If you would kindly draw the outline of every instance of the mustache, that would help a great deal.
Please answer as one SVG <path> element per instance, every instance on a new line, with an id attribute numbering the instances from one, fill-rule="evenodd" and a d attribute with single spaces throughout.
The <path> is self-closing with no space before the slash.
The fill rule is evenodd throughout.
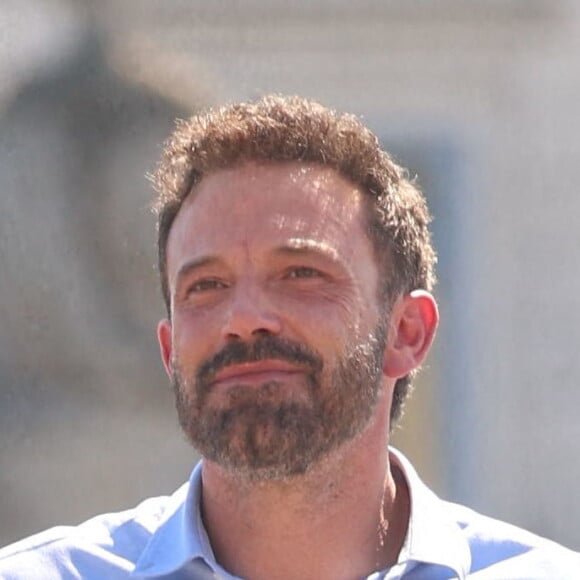
<path id="1" fill-rule="evenodd" d="M 216 374 L 230 365 L 255 362 L 268 359 L 274 359 L 283 360 L 307 368 L 311 374 L 317 374 L 321 372 L 323 367 L 323 359 L 316 351 L 298 342 L 269 335 L 259 337 L 254 343 L 232 342 L 228 344 L 220 351 L 201 365 L 196 374 L 197 385 L 209 385 L 213 380 Z"/>

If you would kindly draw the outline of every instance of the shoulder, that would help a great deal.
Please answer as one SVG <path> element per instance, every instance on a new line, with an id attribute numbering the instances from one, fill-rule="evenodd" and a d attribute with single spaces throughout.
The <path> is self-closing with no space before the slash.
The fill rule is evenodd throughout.
<path id="1" fill-rule="evenodd" d="M 552 541 L 513 525 L 481 514 L 461 505 L 443 502 L 448 512 L 457 523 L 468 543 L 471 555 L 471 573 L 479 572 L 477 578 L 498 578 L 532 580 L 559 579 L 563 580 L 580 578 L 580 554 Z"/>
<path id="2" fill-rule="evenodd" d="M 117 513 L 99 515 L 77 526 L 66 526 L 56 527 L 12 544 L 0 550 L 0 579 L 5 580 L 44 580 L 81 578 L 89 580 L 106 578 L 112 580 L 126 578 L 162 519 L 170 498 L 166 497 L 159 497 L 146 500 L 133 509 Z"/>

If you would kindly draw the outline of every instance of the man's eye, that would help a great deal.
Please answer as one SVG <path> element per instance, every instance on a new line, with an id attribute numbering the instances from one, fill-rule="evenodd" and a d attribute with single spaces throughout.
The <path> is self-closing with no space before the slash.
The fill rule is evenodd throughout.
<path id="1" fill-rule="evenodd" d="M 224 283 L 218 280 L 214 279 L 204 279 L 196 282 L 189 287 L 187 292 L 188 294 L 214 290 L 221 289 L 226 287 Z"/>
<path id="2" fill-rule="evenodd" d="M 306 278 L 313 278 L 322 276 L 321 272 L 313 268 L 307 267 L 297 267 L 289 270 L 286 277 L 291 279 Z"/>

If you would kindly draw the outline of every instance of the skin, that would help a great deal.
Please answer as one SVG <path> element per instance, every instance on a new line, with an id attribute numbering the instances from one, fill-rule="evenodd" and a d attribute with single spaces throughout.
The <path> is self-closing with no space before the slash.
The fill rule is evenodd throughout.
<path id="1" fill-rule="evenodd" d="M 157 328 L 162 357 L 169 376 L 177 359 L 182 373 L 193 377 L 200 364 L 233 340 L 251 341 L 264 332 L 301 342 L 317 350 L 330 368 L 348 350 L 354 336 L 363 338 L 375 329 L 383 311 L 377 303 L 379 273 L 365 229 L 365 193 L 330 168 L 295 162 L 244 165 L 207 175 L 184 202 L 168 238 L 168 278 L 171 296 L 171 320 L 162 320 Z M 381 390 L 372 417 L 361 433 L 300 475 L 277 481 L 247 481 L 216 463 L 204 461 L 202 472 L 202 515 L 217 559 L 229 572 L 253 580 L 334 578 L 353 580 L 395 563 L 406 533 L 410 508 L 406 482 L 387 452 L 390 408 L 395 381 L 422 363 L 432 341 L 438 321 L 436 303 L 427 292 L 417 291 L 397 298 L 390 309 Z M 263 361 L 256 367 L 237 365 L 219 375 L 205 404 L 216 407 L 232 404 L 227 392 L 241 381 L 248 390 L 274 379 L 283 386 L 273 396 L 305 402 L 304 377 L 300 370 L 274 361 Z M 327 380 L 321 388 L 334 388 Z"/>

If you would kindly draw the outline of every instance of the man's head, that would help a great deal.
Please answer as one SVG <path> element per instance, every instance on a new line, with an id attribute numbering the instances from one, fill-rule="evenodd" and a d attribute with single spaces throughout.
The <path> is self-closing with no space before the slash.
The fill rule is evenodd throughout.
<path id="1" fill-rule="evenodd" d="M 431 290 L 435 282 L 434 265 L 436 260 L 428 227 L 430 217 L 423 196 L 409 179 L 405 170 L 398 166 L 380 146 L 377 137 L 354 116 L 335 112 L 313 102 L 297 97 L 267 96 L 255 102 L 232 105 L 208 111 L 181 123 L 168 143 L 153 181 L 159 193 L 157 201 L 159 266 L 163 294 L 168 313 L 171 319 L 171 298 L 167 275 L 167 240 L 173 223 L 184 201 L 205 177 L 219 170 L 234 167 L 247 162 L 294 161 L 319 164 L 333 169 L 357 186 L 368 196 L 366 229 L 374 251 L 381 279 L 377 297 L 386 312 L 397 297 L 416 289 Z M 398 379 L 393 397 L 392 422 L 398 418 L 410 387 L 412 373 Z"/>
<path id="2" fill-rule="evenodd" d="M 167 147 L 158 173 L 159 261 L 168 319 L 159 324 L 159 338 L 164 362 L 173 380 L 181 425 L 204 457 L 245 476 L 276 479 L 301 473 L 347 441 L 353 440 L 369 426 L 380 400 L 396 421 L 412 374 L 425 355 L 437 324 L 436 306 L 428 294 L 418 292 L 432 287 L 434 257 L 428 227 L 429 217 L 423 197 L 386 153 L 381 151 L 376 138 L 353 117 L 336 113 L 299 98 L 268 97 L 256 103 L 232 106 L 202 114 L 180 125 Z"/>

